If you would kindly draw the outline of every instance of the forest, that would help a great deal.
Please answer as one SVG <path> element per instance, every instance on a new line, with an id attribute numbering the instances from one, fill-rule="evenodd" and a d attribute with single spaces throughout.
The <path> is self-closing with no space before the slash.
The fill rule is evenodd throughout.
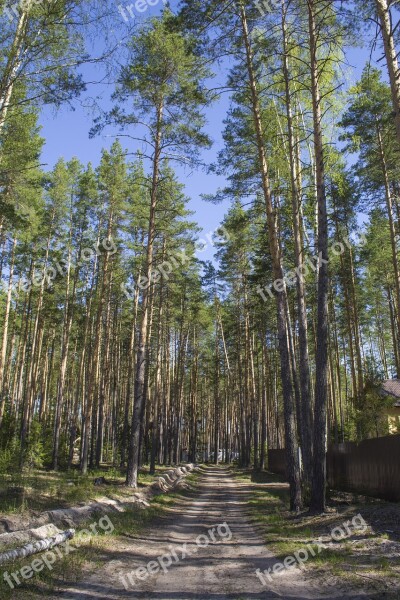
<path id="1" fill-rule="evenodd" d="M 244 468 L 265 471 L 269 449 L 286 449 L 291 509 L 326 510 L 326 447 L 388 435 L 386 403 L 378 394 L 381 383 L 400 374 L 400 139 L 399 4 L 397 0 L 236 0 L 193 0 L 125 7 L 110 1 L 54 0 L 10 2 L 1 0 L 0 74 L 0 473 L 19 473 L 27 469 L 78 470 L 84 475 L 104 464 L 122 470 L 128 488 L 137 488 L 142 465 L 155 474 L 156 467 L 183 463 L 235 463 Z M 102 148 L 100 160 L 94 163 L 63 155 L 62 137 L 52 166 L 43 163 L 42 111 L 52 107 L 54 114 L 78 104 L 87 106 L 87 135 Z M 198 224 L 184 185 L 188 172 L 225 182 L 199 200 L 211 214 L 221 202 L 230 202 L 222 222 L 206 232 Z M 207 115 L 219 110 L 222 143 L 215 154 Z M 107 84 L 107 102 L 87 91 L 90 85 Z M 74 129 L 74 111 L 61 114 Z M 203 259 L 205 246 L 213 253 Z"/>

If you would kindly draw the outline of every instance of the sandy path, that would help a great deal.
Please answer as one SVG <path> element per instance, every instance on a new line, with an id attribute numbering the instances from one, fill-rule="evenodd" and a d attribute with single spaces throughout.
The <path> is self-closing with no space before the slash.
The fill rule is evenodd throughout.
<path id="1" fill-rule="evenodd" d="M 347 595 L 337 588 L 329 591 L 305 580 L 300 569 L 285 570 L 264 587 L 255 574 L 256 569 L 263 571 L 273 566 L 278 561 L 265 546 L 261 537 L 249 522 L 245 510 L 245 500 L 251 484 L 239 483 L 231 478 L 228 471 L 221 468 L 211 467 L 202 473 L 195 496 L 183 498 L 171 509 L 141 538 L 122 537 L 114 543 L 112 549 L 99 556 L 102 566 L 77 584 L 67 585 L 64 592 L 56 597 L 66 600 L 139 598 L 145 600 L 269 600 L 280 598 L 301 600 L 323 598 L 334 600 L 349 598 L 373 598 L 367 594 Z M 159 567 L 159 563 L 152 565 L 151 569 L 157 572 L 140 581 L 135 574 L 137 567 L 144 567 L 165 553 L 173 565 L 164 572 Z M 209 542 L 208 547 L 200 548 L 195 540 L 202 533 L 201 543 Z M 133 586 L 126 575 L 132 571 Z M 230 528 L 215 528 L 226 522 Z M 187 549 L 189 554 L 184 558 L 180 558 Z M 126 589 L 121 576 L 125 576 Z"/>

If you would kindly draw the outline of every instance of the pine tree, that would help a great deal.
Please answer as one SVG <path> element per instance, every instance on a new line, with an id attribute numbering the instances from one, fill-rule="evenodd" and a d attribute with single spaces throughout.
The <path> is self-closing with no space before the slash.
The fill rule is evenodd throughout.
<path id="1" fill-rule="evenodd" d="M 116 123 L 124 129 L 129 125 L 145 122 L 144 138 L 150 151 L 149 157 L 152 171 L 150 191 L 150 206 L 147 237 L 147 253 L 142 280 L 141 320 L 136 367 L 134 401 L 127 480 L 127 486 L 136 487 L 140 455 L 140 432 L 144 418 L 148 351 L 149 318 L 151 311 L 151 298 L 150 291 L 154 252 L 154 240 L 156 228 L 156 214 L 159 197 L 160 170 L 162 161 L 169 157 L 186 162 L 195 159 L 198 149 L 209 144 L 208 139 L 201 131 L 204 122 L 200 110 L 207 100 L 201 81 L 207 74 L 198 58 L 191 52 L 189 42 L 180 34 L 171 29 L 171 17 L 167 10 L 160 21 L 155 20 L 131 41 L 129 62 L 121 71 L 117 88 L 114 98 L 118 103 L 106 120 Z M 128 112 L 132 103 L 135 113 Z M 97 129 L 105 124 L 99 123 Z"/>

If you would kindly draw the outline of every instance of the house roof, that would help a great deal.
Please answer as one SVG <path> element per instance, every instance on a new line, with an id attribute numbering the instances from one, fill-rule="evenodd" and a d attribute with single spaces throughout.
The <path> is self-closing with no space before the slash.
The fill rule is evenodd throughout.
<path id="1" fill-rule="evenodd" d="M 391 396 L 397 400 L 394 406 L 396 407 L 400 407 L 400 380 L 397 379 L 390 380 L 384 381 L 381 387 L 382 392 L 387 396 Z"/>

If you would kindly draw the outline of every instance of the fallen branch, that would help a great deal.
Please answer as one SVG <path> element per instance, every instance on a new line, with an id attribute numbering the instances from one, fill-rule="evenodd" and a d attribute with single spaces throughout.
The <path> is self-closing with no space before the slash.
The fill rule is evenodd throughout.
<path id="1" fill-rule="evenodd" d="M 0 564 L 11 562 L 18 559 L 25 558 L 34 554 L 48 550 L 65 542 L 73 537 L 75 533 L 75 529 L 70 529 L 66 531 L 49 538 L 25 545 L 26 546 L 5 552 L 0 555 Z"/>
<path id="2" fill-rule="evenodd" d="M 108 496 L 100 498 L 95 501 L 91 499 L 89 504 L 47 511 L 42 513 L 37 517 L 22 520 L 21 517 L 9 516 L 0 519 L 0 565 L 1 563 L 1 549 L 8 553 L 5 547 L 27 544 L 33 539 L 46 539 L 56 535 L 58 531 L 53 532 L 38 531 L 47 527 L 53 527 L 57 529 L 77 528 L 81 523 L 85 523 L 98 514 L 107 514 L 113 512 L 121 513 L 134 505 L 143 508 L 148 507 L 153 494 L 166 493 L 171 489 L 178 488 L 183 478 L 197 468 L 192 463 L 179 468 L 170 469 L 162 473 L 161 485 L 157 478 L 154 483 L 145 490 L 136 491 L 131 498 L 123 497 L 112 498 Z"/>

